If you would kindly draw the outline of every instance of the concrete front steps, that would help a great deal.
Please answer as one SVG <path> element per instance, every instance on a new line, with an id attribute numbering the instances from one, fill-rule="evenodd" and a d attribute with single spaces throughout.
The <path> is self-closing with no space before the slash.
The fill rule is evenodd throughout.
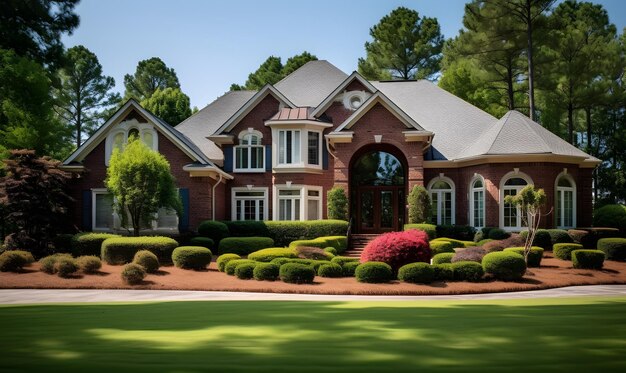
<path id="1" fill-rule="evenodd" d="M 349 247 L 347 251 L 342 255 L 350 257 L 360 257 L 363 250 L 368 243 L 380 235 L 378 234 L 352 234 L 350 237 Z"/>

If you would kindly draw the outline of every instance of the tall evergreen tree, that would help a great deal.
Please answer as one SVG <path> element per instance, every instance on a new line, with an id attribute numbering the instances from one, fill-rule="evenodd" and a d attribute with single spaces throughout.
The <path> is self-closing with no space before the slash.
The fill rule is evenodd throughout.
<path id="1" fill-rule="evenodd" d="M 190 100 L 188 96 L 183 93 L 179 88 L 166 88 L 163 90 L 159 89 L 149 98 L 141 102 L 141 105 L 148 110 L 171 125 L 174 126 L 180 123 L 191 115 L 192 111 L 190 107 Z"/>
<path id="2" fill-rule="evenodd" d="M 125 94 L 124 96 L 125 100 L 132 98 L 141 101 L 151 97 L 157 89 L 174 88 L 180 88 L 179 80 L 173 68 L 168 68 L 166 64 L 158 57 L 154 57 L 149 59 L 140 61 L 137 66 L 135 73 L 133 75 L 127 74 L 124 77 Z"/>
<path id="3" fill-rule="evenodd" d="M 304 51 L 303 53 L 290 57 L 284 65 L 283 65 L 280 57 L 271 56 L 262 63 L 257 70 L 250 74 L 249 75 L 247 81 L 242 85 L 234 83 L 232 84 L 230 89 L 234 91 L 239 90 L 258 90 L 267 84 L 274 84 L 301 67 L 308 62 L 317 60 L 316 56 Z"/>

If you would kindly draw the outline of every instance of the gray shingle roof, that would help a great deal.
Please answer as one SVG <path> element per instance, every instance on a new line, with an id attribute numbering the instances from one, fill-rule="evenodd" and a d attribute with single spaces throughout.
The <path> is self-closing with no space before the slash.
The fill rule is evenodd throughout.
<path id="1" fill-rule="evenodd" d="M 316 107 L 338 86 L 346 79 L 348 75 L 327 61 L 322 60 L 308 62 L 300 68 L 277 83 L 274 86 L 298 107 Z"/>
<path id="2" fill-rule="evenodd" d="M 210 159 L 219 163 L 223 160 L 223 153 L 214 143 L 206 138 L 208 136 L 212 134 L 223 124 L 243 105 L 254 96 L 256 92 L 252 91 L 231 91 L 220 97 L 187 119 L 176 126 L 175 129 L 179 131 L 189 139 Z"/>

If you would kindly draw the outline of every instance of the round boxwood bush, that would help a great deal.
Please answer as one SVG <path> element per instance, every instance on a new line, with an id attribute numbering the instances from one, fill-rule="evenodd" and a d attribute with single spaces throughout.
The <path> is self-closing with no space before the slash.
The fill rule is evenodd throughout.
<path id="1" fill-rule="evenodd" d="M 315 270 L 310 266 L 305 264 L 295 263 L 286 263 L 281 266 L 279 271 L 279 275 L 281 280 L 287 283 L 302 284 L 309 284 L 313 282 L 315 275 Z"/>
<path id="2" fill-rule="evenodd" d="M 328 247 L 324 248 L 324 251 L 334 256 L 338 255 L 338 254 L 337 250 L 333 247 Z"/>
<path id="3" fill-rule="evenodd" d="M 566 230 L 560 229 L 549 229 L 545 230 L 547 231 L 551 238 L 551 242 L 552 246 L 552 248 L 554 244 L 563 243 L 570 243 L 574 242 L 572 238 L 568 233 Z"/>
<path id="4" fill-rule="evenodd" d="M 172 254 L 172 260 L 175 266 L 183 269 L 204 270 L 210 263 L 212 259 L 212 254 L 210 250 L 204 247 L 194 246 L 182 246 L 175 249 Z"/>
<path id="5" fill-rule="evenodd" d="M 498 228 L 490 228 L 487 237 L 483 237 L 485 238 L 495 240 L 503 240 L 510 237 L 511 234 L 502 229 Z"/>
<path id="6" fill-rule="evenodd" d="M 235 267 L 235 276 L 240 279 L 246 280 L 254 278 L 253 277 L 253 275 L 254 269 L 257 263 L 253 262 L 246 262 L 248 263 L 243 263 Z"/>
<path id="7" fill-rule="evenodd" d="M 228 275 L 235 275 L 235 271 L 238 265 L 245 263 L 253 263 L 255 262 L 249 259 L 236 259 L 228 261 L 224 268 L 224 272 Z"/>
<path id="8" fill-rule="evenodd" d="M 591 269 L 598 270 L 602 268 L 604 263 L 605 255 L 604 251 L 598 250 L 588 250 L 580 249 L 578 250 L 574 250 L 571 254 L 573 267 L 577 269 Z"/>
<path id="9" fill-rule="evenodd" d="M 141 250 L 136 253 L 134 257 L 132 262 L 140 265 L 144 268 L 147 273 L 156 273 L 159 269 L 160 264 L 157 256 L 153 253 L 147 250 Z"/>
<path id="10" fill-rule="evenodd" d="M 481 264 L 473 261 L 459 261 L 451 264 L 453 272 L 453 276 L 454 280 L 458 281 L 462 281 L 477 282 L 481 280 L 484 274 L 483 268 Z"/>
<path id="11" fill-rule="evenodd" d="M 130 285 L 134 285 L 139 284 L 142 282 L 146 275 L 146 273 L 143 267 L 139 265 L 134 263 L 129 264 L 125 265 L 121 273 L 122 280 L 126 283 Z"/>
<path id="12" fill-rule="evenodd" d="M 260 262 L 270 262 L 276 258 L 296 258 L 297 254 L 295 249 L 285 248 L 268 248 L 256 251 L 248 255 L 248 259 L 254 260 Z"/>
<path id="13" fill-rule="evenodd" d="M 17 272 L 23 269 L 23 267 L 33 262 L 34 262 L 34 258 L 29 252 L 18 250 L 10 250 L 0 254 L 0 272 Z"/>
<path id="14" fill-rule="evenodd" d="M 526 271 L 526 263 L 522 255 L 512 252 L 506 252 L 493 252 L 486 255 L 483 259 L 482 265 L 485 272 L 492 275 L 499 280 L 508 281 L 514 281 L 521 280 Z"/>
<path id="15" fill-rule="evenodd" d="M 357 261 L 352 261 L 350 262 L 346 262 L 342 267 L 342 273 L 343 277 L 353 277 L 355 276 L 355 272 L 356 268 L 361 264 Z"/>
<path id="16" fill-rule="evenodd" d="M 359 263 L 360 259 L 355 257 L 337 256 L 335 256 L 335 257 L 331 259 L 331 263 L 333 263 L 343 266 L 347 263 L 350 262 L 354 262 Z"/>
<path id="17" fill-rule="evenodd" d="M 214 248 L 214 242 L 211 238 L 198 236 L 199 237 L 195 237 L 191 238 L 189 242 L 191 246 L 198 246 L 207 248 L 211 250 Z"/>
<path id="18" fill-rule="evenodd" d="M 218 257 L 216 262 L 218 269 L 221 273 L 225 271 L 225 267 L 229 261 L 234 260 L 241 259 L 240 255 L 234 254 L 223 254 Z"/>
<path id="19" fill-rule="evenodd" d="M 66 278 L 71 276 L 77 272 L 79 268 L 77 264 L 75 259 L 66 257 L 62 257 L 55 262 L 54 267 L 54 272 L 60 277 Z"/>
<path id="20" fill-rule="evenodd" d="M 464 248 L 465 246 L 466 245 L 462 241 L 445 237 L 441 237 L 430 241 L 430 245 L 436 242 L 446 242 L 451 244 L 453 248 Z"/>
<path id="21" fill-rule="evenodd" d="M 622 233 L 626 233 L 626 205 L 616 204 L 612 204 L 610 205 L 606 205 L 594 211 L 593 218 L 593 225 L 596 227 L 608 227 L 615 228 L 619 229 Z"/>
<path id="22" fill-rule="evenodd" d="M 480 263 L 482 262 L 482 258 L 487 254 L 487 251 L 480 247 L 470 247 L 463 249 L 459 249 L 454 255 L 451 260 L 452 263 L 458 262 L 469 261 Z"/>
<path id="23" fill-rule="evenodd" d="M 443 263 L 441 264 L 434 264 L 431 266 L 433 270 L 433 281 L 454 281 L 454 271 L 451 263 Z"/>
<path id="24" fill-rule="evenodd" d="M 52 254 L 54 255 L 47 256 L 39 260 L 40 268 L 41 271 L 48 274 L 54 274 L 55 272 L 54 266 L 57 260 L 61 259 L 62 258 L 67 258 L 71 259 L 73 257 L 69 254 Z"/>
<path id="25" fill-rule="evenodd" d="M 435 255 L 432 259 L 432 264 L 436 264 L 451 263 L 452 258 L 454 257 L 455 253 L 443 253 Z"/>
<path id="26" fill-rule="evenodd" d="M 361 255 L 361 262 L 380 262 L 387 263 L 395 272 L 404 265 L 415 262 L 430 262 L 431 254 L 431 250 L 428 242 L 428 238 L 425 232 L 413 229 L 408 231 L 386 233 L 379 236 L 367 244 Z"/>
<path id="27" fill-rule="evenodd" d="M 399 269 L 398 274 L 398 279 L 401 281 L 411 283 L 431 283 L 434 279 L 434 270 L 429 264 L 425 263 L 412 263 L 403 266 Z"/>
<path id="28" fill-rule="evenodd" d="M 434 256 L 441 253 L 454 253 L 455 251 L 452 243 L 451 242 L 443 241 L 432 241 L 429 243 L 432 253 L 433 257 Z"/>
<path id="29" fill-rule="evenodd" d="M 271 261 L 270 263 L 278 265 L 279 267 L 286 263 L 292 262 L 290 258 L 286 258 L 282 257 L 280 258 L 276 258 L 272 260 Z"/>
<path id="30" fill-rule="evenodd" d="M 583 245 L 574 243 L 562 243 L 560 244 L 555 244 L 553 247 L 553 253 L 556 258 L 563 260 L 571 260 L 571 251 L 583 249 Z"/>
<path id="31" fill-rule="evenodd" d="M 343 275 L 342 267 L 340 265 L 333 263 L 327 263 L 329 264 L 324 264 L 319 266 L 317 273 L 320 277 L 333 278 L 342 277 Z"/>
<path id="32" fill-rule="evenodd" d="M 603 238 L 599 240 L 598 239 L 597 248 L 605 253 L 607 260 L 622 261 L 626 261 L 626 238 Z"/>
<path id="33" fill-rule="evenodd" d="M 280 266 L 273 263 L 258 263 L 254 266 L 253 275 L 253 279 L 261 281 L 274 281 L 278 279 Z"/>
<path id="34" fill-rule="evenodd" d="M 393 273 L 392 268 L 389 264 L 382 262 L 366 262 L 359 265 L 355 270 L 355 276 L 357 281 L 365 283 L 385 283 L 391 281 L 393 278 Z"/>
<path id="35" fill-rule="evenodd" d="M 527 267 L 540 267 L 543 256 L 544 249 L 539 247 L 531 247 L 530 251 L 527 258 Z M 504 249 L 504 252 L 514 252 L 524 256 L 525 248 L 523 247 L 513 247 Z"/>
<path id="36" fill-rule="evenodd" d="M 209 220 L 200 223 L 198 227 L 198 232 L 199 236 L 210 238 L 214 243 L 214 244 L 218 245 L 222 239 L 231 236 L 227 225 L 221 222 Z"/>
<path id="37" fill-rule="evenodd" d="M 552 250 L 552 239 L 549 232 L 544 229 L 538 229 L 536 233 L 533 241 L 531 246 L 537 246 L 545 249 L 546 250 Z M 527 230 L 520 232 L 520 237 L 525 241 L 528 236 L 528 231 Z M 511 245 L 507 247 L 512 247 Z"/>
<path id="38" fill-rule="evenodd" d="M 96 256 L 81 256 L 76 259 L 76 263 L 81 271 L 86 274 L 92 274 L 97 273 L 100 269 L 102 265 L 100 258 Z"/>

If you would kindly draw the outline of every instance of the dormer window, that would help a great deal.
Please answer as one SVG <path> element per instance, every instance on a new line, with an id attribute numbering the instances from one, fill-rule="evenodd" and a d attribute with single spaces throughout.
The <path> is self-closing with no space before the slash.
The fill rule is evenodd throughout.
<path id="1" fill-rule="evenodd" d="M 129 139 L 133 137 L 137 137 L 153 150 L 158 150 L 158 137 L 157 132 L 151 124 L 145 123 L 139 123 L 136 119 L 120 122 L 109 134 L 106 139 L 105 148 L 105 165 L 109 166 L 109 161 L 114 149 L 123 150 Z"/>
<path id="2" fill-rule="evenodd" d="M 259 131 L 249 130 L 242 132 L 239 136 L 239 145 L 234 147 L 235 157 L 235 172 L 262 172 L 265 170 L 264 147 L 261 143 L 262 135 Z"/>

